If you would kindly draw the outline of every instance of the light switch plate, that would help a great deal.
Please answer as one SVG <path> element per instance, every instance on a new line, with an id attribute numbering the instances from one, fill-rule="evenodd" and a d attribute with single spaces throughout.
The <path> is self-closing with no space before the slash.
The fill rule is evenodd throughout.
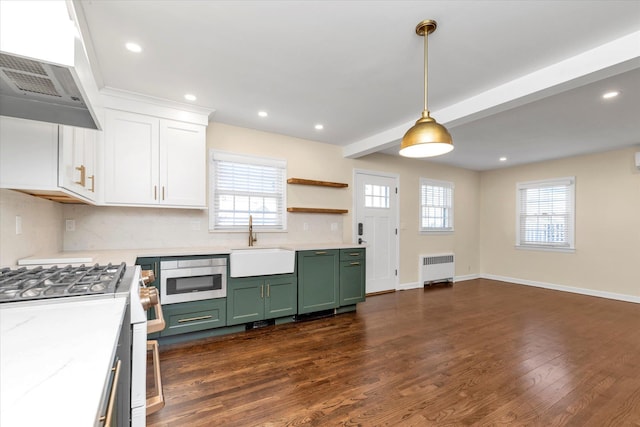
<path id="1" fill-rule="evenodd" d="M 65 222 L 66 227 L 66 231 L 69 232 L 75 231 L 75 220 L 71 219 L 67 219 Z"/>

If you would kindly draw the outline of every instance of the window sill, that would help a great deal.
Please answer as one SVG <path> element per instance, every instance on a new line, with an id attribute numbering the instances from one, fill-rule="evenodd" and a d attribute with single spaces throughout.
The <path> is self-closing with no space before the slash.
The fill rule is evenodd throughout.
<path id="1" fill-rule="evenodd" d="M 526 250 L 541 251 L 550 252 L 571 253 L 575 253 L 575 248 L 565 248 L 545 246 L 527 245 L 515 245 L 516 250 Z"/>
<path id="2" fill-rule="evenodd" d="M 434 229 L 430 230 L 419 230 L 419 234 L 429 235 L 430 234 L 452 234 L 454 231 L 454 229 L 449 229 L 441 230 Z"/>

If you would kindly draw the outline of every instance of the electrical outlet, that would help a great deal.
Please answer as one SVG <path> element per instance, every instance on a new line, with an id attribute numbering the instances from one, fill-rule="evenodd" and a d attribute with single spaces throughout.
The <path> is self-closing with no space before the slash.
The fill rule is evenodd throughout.
<path id="1" fill-rule="evenodd" d="M 338 224 L 334 222 L 332 223 L 331 224 L 331 231 L 337 231 L 338 229 Z"/>
<path id="2" fill-rule="evenodd" d="M 16 216 L 15 219 L 15 225 L 16 235 L 18 235 L 22 234 L 23 230 L 22 223 L 22 217 L 20 216 Z"/>
<path id="3" fill-rule="evenodd" d="M 67 219 L 65 222 L 66 230 L 67 232 L 71 232 L 75 231 L 75 220 L 71 219 Z"/>
<path id="4" fill-rule="evenodd" d="M 304 231 L 308 231 L 309 229 L 309 225 L 306 221 L 304 224 L 303 222 L 303 229 Z"/>

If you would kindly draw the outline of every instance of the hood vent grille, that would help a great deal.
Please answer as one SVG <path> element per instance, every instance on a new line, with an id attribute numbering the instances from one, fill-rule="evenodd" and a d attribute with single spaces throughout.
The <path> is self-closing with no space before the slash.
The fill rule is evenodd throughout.
<path id="1" fill-rule="evenodd" d="M 86 103 L 85 98 L 78 85 L 79 78 L 76 69 L 42 61 L 35 60 L 11 54 L 0 52 L 0 115 L 8 116 L 95 129 L 99 128 Z"/>
<path id="2" fill-rule="evenodd" d="M 46 73 L 41 63 L 31 60 L 24 58 L 17 57 L 5 54 L 0 54 L 0 67 L 9 69 L 33 74 L 37 74 L 42 76 L 46 76 Z"/>
<path id="3" fill-rule="evenodd" d="M 45 77 L 38 77 L 33 75 L 11 71 L 5 71 L 6 76 L 16 85 L 19 90 L 51 96 L 61 97 L 61 95 L 57 92 L 52 80 Z"/>

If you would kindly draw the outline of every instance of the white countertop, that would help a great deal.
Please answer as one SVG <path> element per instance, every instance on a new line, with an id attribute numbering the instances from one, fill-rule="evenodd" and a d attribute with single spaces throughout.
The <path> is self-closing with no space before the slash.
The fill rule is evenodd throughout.
<path id="1" fill-rule="evenodd" d="M 126 298 L 102 298 L 75 302 L 53 302 L 30 305 L 17 304 L 7 304 L 0 306 L 0 425 L 4 427 L 57 425 L 86 427 L 94 425 L 102 396 L 112 364 L 126 302 Z"/>
<path id="2" fill-rule="evenodd" d="M 251 249 L 247 246 L 241 247 L 212 247 L 191 247 L 138 249 L 104 250 L 75 251 L 39 254 L 23 259 L 31 260 L 37 264 L 56 264 L 60 265 L 84 263 L 89 264 L 117 264 L 124 262 L 128 265 L 134 265 L 137 257 L 183 256 L 202 255 L 219 255 L 228 254 L 234 249 Z M 261 246 L 254 246 L 254 248 L 270 248 L 275 247 L 299 251 L 306 250 L 318 250 L 360 248 L 365 247 L 354 243 L 290 243 Z M 87 261 L 90 257 L 91 261 Z"/>

